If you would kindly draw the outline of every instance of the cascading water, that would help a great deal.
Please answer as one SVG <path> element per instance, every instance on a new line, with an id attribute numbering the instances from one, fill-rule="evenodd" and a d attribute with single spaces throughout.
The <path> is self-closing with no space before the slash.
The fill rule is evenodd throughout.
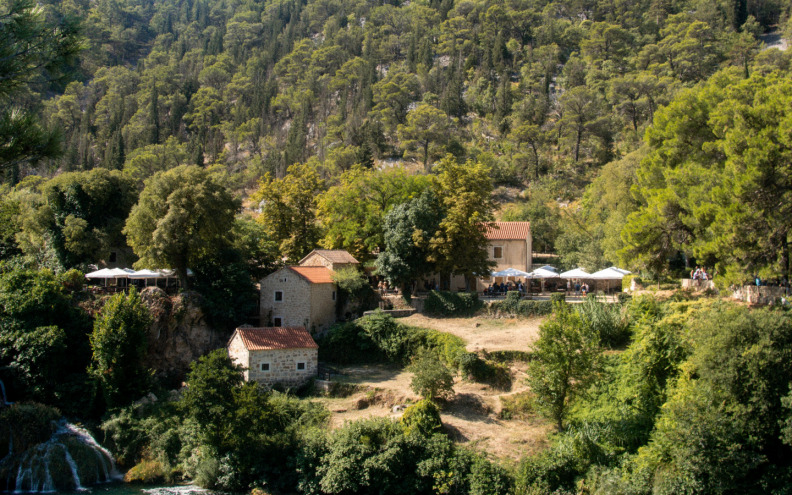
<path id="1" fill-rule="evenodd" d="M 109 482 L 120 479 L 112 455 L 98 443 L 86 430 L 61 419 L 55 423 L 55 431 L 48 440 L 29 448 L 23 452 L 14 452 L 13 433 L 9 436 L 9 452 L 0 462 L 0 473 L 5 473 L 5 488 L 0 484 L 0 488 L 15 493 L 51 493 L 61 490 L 85 491 L 87 485 Z"/>
<path id="2" fill-rule="evenodd" d="M 0 382 L 0 392 L 2 396 L 2 406 L 9 406 L 13 404 L 13 403 L 7 401 L 6 391 L 4 383 L 1 379 Z"/>

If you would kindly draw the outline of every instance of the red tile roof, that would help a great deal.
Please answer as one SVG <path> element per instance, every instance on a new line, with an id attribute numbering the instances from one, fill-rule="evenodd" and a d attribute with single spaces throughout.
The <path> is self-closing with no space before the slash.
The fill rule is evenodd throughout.
<path id="1" fill-rule="evenodd" d="M 262 327 L 256 328 L 250 327 L 236 328 L 235 334 L 239 335 L 248 351 L 259 350 L 295 349 L 306 348 L 318 348 L 318 346 L 309 333 L 304 327 Z M 232 341 L 234 337 L 232 334 Z"/>
<path id="2" fill-rule="evenodd" d="M 488 227 L 485 235 L 488 240 L 525 240 L 530 234 L 530 222 L 493 222 L 492 226 Z"/>
<path id="3" fill-rule="evenodd" d="M 300 264 L 304 262 L 309 257 L 315 253 L 330 262 L 336 264 L 346 264 L 344 263 L 356 264 L 360 263 L 346 250 L 314 250 L 301 260 Z"/>
<path id="4" fill-rule="evenodd" d="M 332 271 L 326 267 L 322 266 L 289 266 L 288 268 L 295 272 L 309 282 L 317 284 L 324 283 L 333 283 L 332 276 Z"/>

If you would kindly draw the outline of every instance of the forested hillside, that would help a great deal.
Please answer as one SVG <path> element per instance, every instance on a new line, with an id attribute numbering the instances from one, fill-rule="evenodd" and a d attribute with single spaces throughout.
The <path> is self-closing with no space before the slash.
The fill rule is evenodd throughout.
<path id="1" fill-rule="evenodd" d="M 435 161 L 447 154 L 486 165 L 495 185 L 516 187 L 499 196 L 497 208 L 504 220 L 532 220 L 536 252 L 560 252 L 565 263 L 590 267 L 622 261 L 638 268 L 656 269 L 637 262 L 620 235 L 628 215 L 647 199 L 627 193 L 638 164 L 656 142 L 642 139 L 656 112 L 686 90 L 723 69 L 735 79 L 789 68 L 789 56 L 776 50 L 760 53 L 759 35 L 787 19 L 789 6 L 778 0 L 664 1 L 432 1 L 290 0 L 248 1 L 172 0 L 86 1 L 42 2 L 45 15 L 53 19 L 78 20 L 83 38 L 78 57 L 62 66 L 60 77 L 13 94 L 15 106 L 38 109 L 45 126 L 61 132 L 62 154 L 36 161 L 17 160 L 4 168 L 6 184 L 13 185 L 26 176 L 104 168 L 120 171 L 139 186 L 154 173 L 183 164 L 196 164 L 223 173 L 227 185 L 246 198 L 261 177 L 283 178 L 292 164 L 302 163 L 319 176 L 313 194 L 350 182 L 341 176 L 356 164 L 380 168 L 405 160 L 410 172 L 430 172 Z M 320 210 L 316 229 L 307 240 L 366 254 L 375 246 L 355 247 L 368 231 L 338 236 L 330 207 Z M 685 242 L 666 242 L 670 256 Z M 584 198 L 583 188 L 599 177 Z"/>

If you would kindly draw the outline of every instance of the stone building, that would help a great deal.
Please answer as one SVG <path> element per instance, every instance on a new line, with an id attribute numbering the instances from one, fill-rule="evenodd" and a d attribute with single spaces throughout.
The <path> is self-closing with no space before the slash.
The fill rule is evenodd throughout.
<path id="1" fill-rule="evenodd" d="M 313 333 L 323 331 L 335 322 L 337 293 L 332 278 L 332 271 L 324 266 L 287 266 L 265 277 L 260 283 L 260 325 L 265 326 L 299 326 L 307 328 Z"/>
<path id="2" fill-rule="evenodd" d="M 515 268 L 527 272 L 532 272 L 532 237 L 530 227 L 530 222 L 493 222 L 485 233 L 489 258 L 495 265 L 492 271 L 499 271 L 509 268 Z M 491 277 L 477 278 L 476 291 L 482 291 L 495 280 Z M 464 277 L 460 276 L 452 277 L 451 290 L 463 289 L 465 285 Z"/>
<path id="3" fill-rule="evenodd" d="M 255 381 L 267 387 L 277 384 L 294 387 L 302 385 L 318 374 L 318 346 L 304 327 L 243 327 L 236 329 L 227 345 L 229 356 L 235 363 L 245 368 L 244 375 L 245 381 Z"/>
<path id="4" fill-rule="evenodd" d="M 340 269 L 348 267 L 357 267 L 359 263 L 350 253 L 345 250 L 314 250 L 299 262 L 299 266 L 324 266 L 328 268 L 332 271 L 337 271 Z"/>

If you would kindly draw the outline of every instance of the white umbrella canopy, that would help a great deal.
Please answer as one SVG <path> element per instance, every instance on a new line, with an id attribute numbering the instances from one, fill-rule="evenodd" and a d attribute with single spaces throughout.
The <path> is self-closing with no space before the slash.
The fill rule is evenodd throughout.
<path id="1" fill-rule="evenodd" d="M 115 268 L 111 269 L 106 268 L 92 272 L 85 275 L 86 278 L 94 279 L 98 279 L 119 278 L 128 277 L 130 273 L 122 269 Z"/>
<path id="2" fill-rule="evenodd" d="M 86 274 L 85 273 L 85 277 L 91 279 L 96 279 L 113 278 L 114 275 L 111 269 L 104 268 L 106 269 L 97 270 Z"/>
<path id="3" fill-rule="evenodd" d="M 531 272 L 530 277 L 539 279 L 552 278 L 559 278 L 559 274 L 554 271 L 549 270 L 544 267 L 535 270 Z"/>
<path id="4" fill-rule="evenodd" d="M 625 275 L 631 273 L 624 270 L 622 270 L 615 267 L 610 267 L 591 274 L 589 278 L 601 280 L 621 280 Z"/>
<path id="5" fill-rule="evenodd" d="M 141 270 L 135 271 L 129 275 L 129 279 L 144 279 L 159 278 L 163 278 L 163 275 L 156 271 L 145 269 Z"/>
<path id="6" fill-rule="evenodd" d="M 514 268 L 507 268 L 507 269 L 492 273 L 492 277 L 530 277 L 530 273 L 522 271 L 518 269 Z"/>
<path id="7" fill-rule="evenodd" d="M 564 272 L 559 275 L 560 278 L 572 279 L 585 278 L 590 278 L 592 275 L 579 268 L 578 268 Z"/>

